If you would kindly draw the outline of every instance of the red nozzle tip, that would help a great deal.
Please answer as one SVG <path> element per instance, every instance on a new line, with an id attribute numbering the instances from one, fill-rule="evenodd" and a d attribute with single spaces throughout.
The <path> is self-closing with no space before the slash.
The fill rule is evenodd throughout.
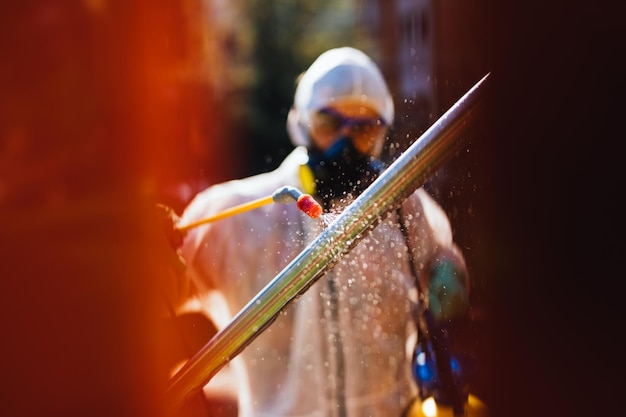
<path id="1" fill-rule="evenodd" d="M 311 196 L 307 194 L 303 194 L 298 198 L 297 203 L 298 208 L 309 216 L 315 218 L 319 217 L 322 213 L 322 208 Z"/>

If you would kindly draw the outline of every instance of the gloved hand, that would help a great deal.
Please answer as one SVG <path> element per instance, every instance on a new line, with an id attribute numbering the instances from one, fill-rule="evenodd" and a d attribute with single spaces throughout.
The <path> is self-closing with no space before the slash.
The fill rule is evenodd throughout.
<path id="1" fill-rule="evenodd" d="M 429 306 L 434 318 L 437 323 L 442 323 L 463 315 L 469 307 L 469 296 L 467 274 L 465 268 L 458 266 L 450 258 L 434 261 L 430 269 L 430 281 L 428 289 L 428 298 Z"/>
<path id="2" fill-rule="evenodd" d="M 162 204 L 156 204 L 157 214 L 158 215 L 162 230 L 169 243 L 173 249 L 178 249 L 182 244 L 184 239 L 185 233 L 176 228 L 180 221 L 180 217 L 175 212 L 172 208 Z"/>

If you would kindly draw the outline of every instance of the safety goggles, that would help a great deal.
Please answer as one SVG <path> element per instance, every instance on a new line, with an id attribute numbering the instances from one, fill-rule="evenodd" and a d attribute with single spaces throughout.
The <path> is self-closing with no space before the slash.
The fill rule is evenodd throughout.
<path id="1" fill-rule="evenodd" d="M 347 126 L 355 134 L 366 134 L 375 132 L 376 130 L 386 126 L 386 124 L 382 118 L 378 117 L 347 117 L 333 109 L 329 108 L 324 108 L 313 114 L 314 124 L 316 128 L 325 133 L 334 133 Z"/>

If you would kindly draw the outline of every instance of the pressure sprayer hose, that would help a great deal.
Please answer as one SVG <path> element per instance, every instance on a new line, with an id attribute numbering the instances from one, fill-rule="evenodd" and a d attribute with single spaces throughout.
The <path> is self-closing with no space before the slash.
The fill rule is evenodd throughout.
<path id="1" fill-rule="evenodd" d="M 460 135 L 467 127 L 477 109 L 488 73 L 462 97 L 403 153 L 351 204 L 312 242 L 297 256 L 240 311 L 227 326 L 220 331 L 172 377 L 167 393 L 169 411 L 173 414 L 184 402 L 189 395 L 202 389 L 219 370 L 238 354 L 275 320 L 279 313 L 304 292 L 339 261 L 380 222 L 384 216 L 396 208 L 411 194 L 426 182 L 429 177 L 459 150 L 465 142 Z"/>

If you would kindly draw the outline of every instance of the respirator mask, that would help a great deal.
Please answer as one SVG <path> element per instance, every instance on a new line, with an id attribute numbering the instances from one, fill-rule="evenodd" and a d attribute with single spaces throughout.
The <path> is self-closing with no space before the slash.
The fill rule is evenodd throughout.
<path id="1" fill-rule="evenodd" d="M 380 160 L 370 156 L 361 154 L 355 147 L 350 137 L 346 136 L 339 138 L 327 151 L 321 151 L 313 147 L 309 151 L 309 159 L 307 164 L 310 169 L 314 179 L 316 196 L 321 199 L 325 209 L 330 209 L 332 200 L 344 198 L 350 195 L 355 198 L 363 192 L 378 176 L 384 170 L 384 164 Z"/>

